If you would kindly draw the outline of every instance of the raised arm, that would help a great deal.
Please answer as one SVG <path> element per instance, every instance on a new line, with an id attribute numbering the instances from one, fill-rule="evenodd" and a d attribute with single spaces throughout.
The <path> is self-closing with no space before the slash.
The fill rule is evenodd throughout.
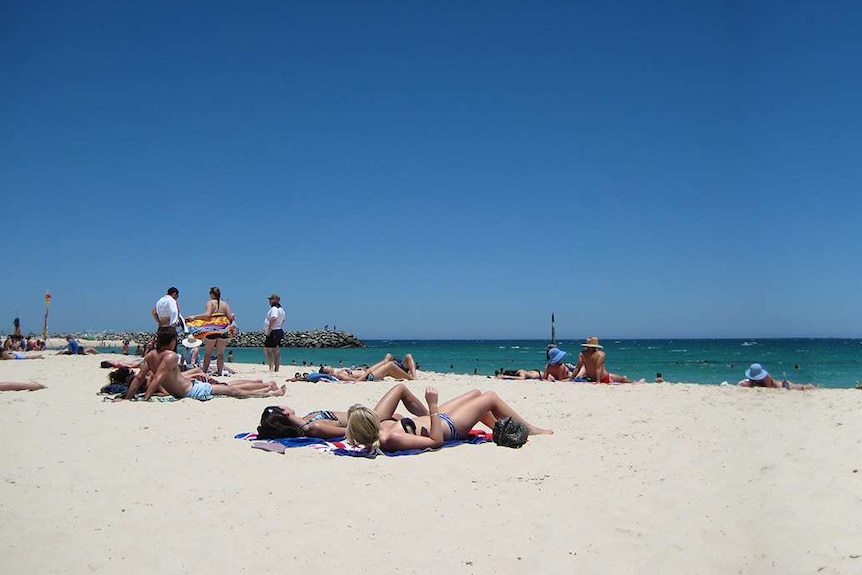
<path id="1" fill-rule="evenodd" d="M 143 382 L 145 381 L 150 370 L 149 362 L 144 357 L 144 361 L 141 363 L 139 372 L 133 379 L 125 395 L 125 399 L 132 399 L 135 395 Z"/>
<path id="2" fill-rule="evenodd" d="M 411 414 L 419 416 L 428 415 L 429 412 L 424 404 L 409 389 L 406 385 L 402 383 L 394 386 L 380 399 L 374 409 L 381 419 L 391 418 L 394 414 L 398 407 L 399 403 L 403 403 L 406 408 Z"/>

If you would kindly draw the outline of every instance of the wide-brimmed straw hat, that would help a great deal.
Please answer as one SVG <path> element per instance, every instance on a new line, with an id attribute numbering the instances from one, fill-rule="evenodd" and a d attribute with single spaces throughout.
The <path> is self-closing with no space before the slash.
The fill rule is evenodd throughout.
<path id="1" fill-rule="evenodd" d="M 183 339 L 181 343 L 184 347 L 189 348 L 193 348 L 198 347 L 203 344 L 202 340 L 198 339 L 192 335 L 190 335 Z"/>
<path id="2" fill-rule="evenodd" d="M 761 381 L 770 375 L 759 363 L 754 363 L 745 371 L 745 375 L 747 379 L 755 381 Z"/>
<path id="3" fill-rule="evenodd" d="M 547 351 L 548 359 L 548 364 L 560 364 L 562 360 L 568 353 L 558 348 L 552 348 Z"/>
<path id="4" fill-rule="evenodd" d="M 603 349 L 603 346 L 599 344 L 599 339 L 595 336 L 591 336 L 587 338 L 586 343 L 581 344 L 582 347 L 588 348 Z"/>

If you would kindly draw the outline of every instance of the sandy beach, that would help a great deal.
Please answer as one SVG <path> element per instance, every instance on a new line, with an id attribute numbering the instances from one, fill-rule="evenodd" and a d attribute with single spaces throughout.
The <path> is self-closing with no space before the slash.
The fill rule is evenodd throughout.
<path id="1" fill-rule="evenodd" d="M 541 382 L 504 382 L 484 377 L 423 373 L 410 387 L 420 394 L 426 385 L 438 386 L 442 400 L 470 389 L 494 390 L 534 424 L 555 429 L 555 435 L 534 437 L 520 450 L 472 444 L 414 456 L 368 460 L 335 456 L 304 447 L 280 455 L 257 450 L 233 435 L 254 429 L 264 406 L 283 402 L 303 413 L 317 409 L 345 409 L 356 401 L 372 405 L 393 381 L 354 384 L 290 383 L 283 401 L 218 399 L 167 403 L 105 402 L 96 394 L 108 375 L 98 362 L 123 356 L 50 356 L 43 360 L 0 362 L 0 381 L 37 381 L 49 386 L 44 391 L 0 393 L 4 440 L 0 449 L 2 569 L 4 573 L 220 573 L 305 572 L 490 574 L 495 573 L 708 573 L 862 573 L 862 521 L 859 511 L 862 482 L 862 392 L 853 389 L 797 392 L 686 384 L 653 384 L 615 387 Z M 264 365 L 232 364 L 240 376 L 267 375 Z M 284 366 L 281 379 L 294 373 Z"/>

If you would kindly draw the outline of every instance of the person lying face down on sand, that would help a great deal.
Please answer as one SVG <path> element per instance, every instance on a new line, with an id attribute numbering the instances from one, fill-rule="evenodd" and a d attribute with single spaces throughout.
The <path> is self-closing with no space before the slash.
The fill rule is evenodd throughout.
<path id="1" fill-rule="evenodd" d="M 494 374 L 497 379 L 512 380 L 543 379 L 543 371 L 537 370 L 527 370 L 523 369 L 511 370 L 504 370 L 501 368 L 498 373 Z"/>
<path id="2" fill-rule="evenodd" d="M 0 354 L 0 359 L 5 360 L 16 360 L 39 359 L 44 359 L 43 355 L 26 355 L 24 352 L 16 351 L 3 350 Z"/>
<path id="3" fill-rule="evenodd" d="M 146 355 L 139 372 L 132 381 L 124 398 L 129 399 L 134 397 L 143 382 L 147 382 L 143 399 L 148 400 L 155 393 L 161 389 L 178 399 L 189 397 L 194 399 L 207 400 L 214 395 L 223 395 L 239 398 L 283 396 L 286 390 L 285 386 L 278 388 L 272 383 L 230 385 L 205 381 L 192 381 L 182 375 L 179 369 L 178 356 L 173 350 L 176 346 L 177 334 L 171 331 L 158 332 L 157 347 Z"/>
<path id="4" fill-rule="evenodd" d="M 331 375 L 342 381 L 371 381 L 380 380 L 388 376 L 397 379 L 414 380 L 416 372 L 416 364 L 411 354 L 407 354 L 400 360 L 388 353 L 385 358 L 372 366 L 365 368 L 355 368 L 351 369 L 345 368 L 338 369 L 325 365 L 320 365 L 319 372 L 324 374 Z"/>
<path id="5" fill-rule="evenodd" d="M 46 388 L 42 384 L 33 382 L 29 383 L 9 382 L 0 382 L 0 391 L 34 391 Z"/>
<path id="6" fill-rule="evenodd" d="M 605 367 L 606 355 L 597 337 L 591 336 L 581 345 L 583 349 L 579 355 L 578 362 L 573 372 L 577 374 L 583 369 L 584 375 L 578 375 L 572 378 L 583 377 L 587 377 L 594 383 L 612 384 L 627 383 L 645 383 L 644 379 L 634 381 L 623 375 L 619 375 L 611 373 Z"/>
<path id="7" fill-rule="evenodd" d="M 762 387 L 779 389 L 798 390 L 804 390 L 817 389 L 817 386 L 810 384 L 797 384 L 784 379 L 780 382 L 774 380 L 770 374 L 758 363 L 754 363 L 744 372 L 746 379 L 741 380 L 738 385 L 744 387 Z"/>
<path id="8" fill-rule="evenodd" d="M 412 418 L 380 418 L 376 412 L 361 405 L 355 405 L 348 410 L 347 441 L 355 446 L 363 446 L 369 450 L 380 448 L 385 451 L 409 449 L 437 448 L 446 440 L 466 438 L 474 426 L 480 422 L 492 429 L 497 419 L 510 417 L 525 425 L 531 435 L 550 434 L 554 432 L 534 426 L 520 416 L 494 392 L 469 392 L 439 406 L 437 388 L 427 386 L 425 393 L 429 414 Z"/>
<path id="9" fill-rule="evenodd" d="M 305 436 L 323 438 L 344 437 L 348 421 L 348 411 L 314 411 L 302 417 L 297 416 L 296 411 L 288 405 L 268 406 L 262 414 L 257 436 L 262 439 L 301 437 Z M 412 414 L 418 416 L 428 415 L 428 411 L 424 403 L 415 396 L 404 383 L 394 385 L 379 401 L 373 409 L 379 418 L 400 420 L 403 416 L 396 411 L 401 403 Z M 464 395 L 478 396 L 480 392 L 476 390 Z"/>

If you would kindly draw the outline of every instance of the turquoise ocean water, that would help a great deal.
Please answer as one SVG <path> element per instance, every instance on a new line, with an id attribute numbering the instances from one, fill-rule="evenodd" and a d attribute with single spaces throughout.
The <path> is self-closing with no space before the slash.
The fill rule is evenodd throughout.
<path id="1" fill-rule="evenodd" d="M 753 362 L 760 362 L 776 377 L 784 377 L 798 383 L 815 383 L 824 387 L 849 388 L 862 378 L 862 339 L 767 339 L 752 341 L 725 339 L 632 339 L 628 340 L 602 340 L 608 359 L 608 367 L 611 372 L 652 381 L 660 371 L 665 380 L 716 384 L 726 381 L 734 383 L 743 378 L 743 370 Z M 282 362 L 315 365 L 322 363 L 347 366 L 375 363 L 388 351 L 399 356 L 411 352 L 422 369 L 439 372 L 491 375 L 498 369 L 543 369 L 547 340 L 374 340 L 366 342 L 368 347 L 356 349 L 326 349 L 282 348 Z M 263 363 L 263 349 L 233 348 L 234 362 Z M 559 340 L 558 347 L 571 353 L 565 360 L 576 361 L 581 341 Z"/>

